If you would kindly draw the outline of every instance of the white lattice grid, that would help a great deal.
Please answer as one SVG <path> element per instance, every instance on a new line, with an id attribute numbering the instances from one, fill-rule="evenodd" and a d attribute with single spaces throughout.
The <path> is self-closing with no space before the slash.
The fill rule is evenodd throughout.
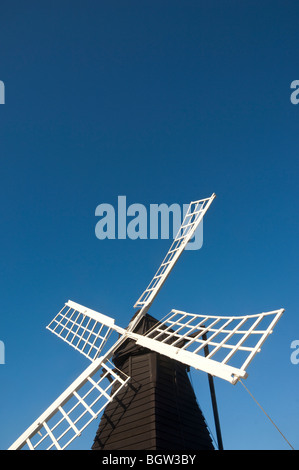
<path id="1" fill-rule="evenodd" d="M 214 194 L 209 198 L 207 198 L 190 203 L 187 211 L 181 226 L 171 246 L 158 270 L 150 283 L 146 289 L 135 304 L 134 307 L 139 308 L 151 302 L 166 279 L 172 268 L 180 256 L 187 244 L 193 236 L 195 231 L 215 196 Z"/>
<path id="2" fill-rule="evenodd" d="M 118 370 L 117 374 L 107 363 L 103 363 L 101 358 L 97 358 L 81 375 L 43 414 L 12 446 L 10 450 L 62 450 L 69 446 L 84 430 L 91 422 L 99 416 L 106 406 L 127 383 L 130 378 Z"/>
<path id="3" fill-rule="evenodd" d="M 115 327 L 113 319 L 112 319 L 69 300 L 46 328 L 55 334 L 78 351 L 93 361 L 98 357 Z"/>
<path id="4" fill-rule="evenodd" d="M 167 344 L 216 361 L 222 364 L 228 364 L 231 366 L 245 371 L 247 367 L 256 354 L 261 351 L 261 346 L 270 334 L 283 313 L 284 309 L 259 314 L 243 316 L 218 316 L 200 315 L 173 310 L 169 313 L 167 317 L 145 335 L 162 343 Z"/>

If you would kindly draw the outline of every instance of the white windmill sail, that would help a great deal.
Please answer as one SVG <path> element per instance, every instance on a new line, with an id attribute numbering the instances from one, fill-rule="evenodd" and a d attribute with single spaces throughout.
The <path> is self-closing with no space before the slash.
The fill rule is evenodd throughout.
<path id="1" fill-rule="evenodd" d="M 283 313 L 284 309 L 252 315 L 242 316 L 222 316 L 200 315 L 177 310 L 173 310 L 160 322 L 144 336 L 136 334 L 129 329 L 124 329 L 116 325 L 113 319 L 73 302 L 69 301 L 58 315 L 53 319 L 48 328 L 73 347 L 91 360 L 95 360 L 104 346 L 111 330 L 117 331 L 121 335 L 119 340 L 123 342 L 127 337 L 135 340 L 137 344 L 167 356 L 235 384 L 239 378 L 247 378 L 246 369 L 265 341 L 270 334 Z M 206 347 L 211 350 L 206 355 Z"/>
<path id="2" fill-rule="evenodd" d="M 139 308 L 141 309 L 129 326 L 130 331 L 139 321 L 141 317 L 147 313 L 153 301 L 157 295 L 186 246 L 193 236 L 197 228 L 210 206 L 216 196 L 214 192 L 209 198 L 194 201 L 190 203 L 181 226 L 170 248 L 156 273 L 148 286 L 136 302 L 133 308 Z"/>
<path id="3" fill-rule="evenodd" d="M 99 355 L 104 347 L 112 331 L 123 334 L 125 330 L 115 325 L 114 319 L 108 316 L 102 314 L 96 311 L 69 300 L 46 328 L 91 360 L 95 360 Z"/>
<path id="4" fill-rule="evenodd" d="M 138 344 L 215 376 L 236 384 L 239 379 L 247 377 L 246 369 L 257 353 L 261 351 L 261 346 L 272 332 L 274 327 L 283 314 L 284 308 L 264 313 L 244 316 L 216 316 L 200 315 L 174 310 L 161 322 L 160 322 L 144 336 L 136 335 Z M 206 354 L 207 345 L 210 353 Z"/>
<path id="5" fill-rule="evenodd" d="M 52 404 L 10 447 L 8 450 L 19 450 L 23 449 L 36 450 L 63 450 L 71 444 L 85 429 L 91 422 L 99 416 L 106 406 L 127 383 L 129 379 L 123 372 L 115 372 L 115 369 L 109 366 L 107 356 L 103 357 L 97 358 Z"/>

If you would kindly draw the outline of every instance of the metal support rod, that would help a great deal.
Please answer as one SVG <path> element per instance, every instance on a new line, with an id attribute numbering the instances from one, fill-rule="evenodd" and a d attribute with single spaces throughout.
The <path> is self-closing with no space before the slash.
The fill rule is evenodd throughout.
<path id="1" fill-rule="evenodd" d="M 218 450 L 223 450 L 223 444 L 219 417 L 215 390 L 213 376 L 210 374 L 208 374 L 208 379 L 211 397 L 215 425 L 217 438 L 218 446 Z M 205 356 L 209 356 L 209 351 L 208 344 L 206 344 L 204 348 Z M 204 341 L 207 341 L 207 336 L 205 332 L 202 336 Z"/>

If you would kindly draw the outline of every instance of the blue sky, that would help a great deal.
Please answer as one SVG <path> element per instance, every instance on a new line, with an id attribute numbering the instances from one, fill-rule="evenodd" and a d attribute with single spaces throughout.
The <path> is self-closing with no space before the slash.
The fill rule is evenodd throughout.
<path id="1" fill-rule="evenodd" d="M 133 306 L 160 264 L 169 246 L 168 240 L 99 240 L 95 235 L 95 208 L 102 203 L 116 204 L 118 195 L 126 195 L 128 204 L 181 203 L 218 194 L 204 220 L 204 241 L 202 249 L 184 253 L 149 313 L 160 318 L 173 308 L 200 313 L 231 315 L 252 314 L 284 307 L 286 311 L 261 353 L 250 366 L 247 386 L 295 448 L 299 447 L 298 365 L 291 364 L 291 342 L 299 339 L 298 302 L 298 140 L 299 106 L 291 103 L 291 81 L 299 79 L 297 52 L 299 48 L 298 22 L 299 6 L 297 1 L 143 1 L 3 1 L 0 8 L 0 79 L 5 83 L 5 105 L 0 105 L 1 213 L 1 298 L 0 339 L 5 345 L 5 364 L 0 366 L 0 449 L 6 449 L 88 365 L 85 359 L 44 329 L 68 298 L 115 318 L 120 326 L 126 326 L 134 312 Z M 215 380 L 224 445 L 228 449 L 289 449 L 285 442 L 241 386 Z M 212 430 L 213 426 L 207 379 L 203 373 L 192 371 L 192 379 L 199 402 Z M 76 448 L 90 448 L 96 424 L 76 444 Z"/>

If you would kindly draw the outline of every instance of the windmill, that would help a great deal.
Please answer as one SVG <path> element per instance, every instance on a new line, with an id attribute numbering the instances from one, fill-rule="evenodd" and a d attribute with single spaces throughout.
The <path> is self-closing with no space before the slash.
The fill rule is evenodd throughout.
<path id="1" fill-rule="evenodd" d="M 46 328 L 89 359 L 91 363 L 82 373 L 9 448 L 9 450 L 29 449 L 34 450 L 56 449 L 61 450 L 66 449 L 85 429 L 92 421 L 96 419 L 113 403 L 117 403 L 123 397 L 130 386 L 134 390 L 139 384 L 133 384 L 130 376 L 118 367 L 119 362 L 110 360 L 120 358 L 123 352 L 133 347 L 159 356 L 184 370 L 191 367 L 208 374 L 214 410 L 216 427 L 218 422 L 217 410 L 213 385 L 213 377 L 218 377 L 235 385 L 239 380 L 247 378 L 247 367 L 259 351 L 285 310 L 280 309 L 264 313 L 242 316 L 216 316 L 195 314 L 174 309 L 159 321 L 150 316 L 148 312 L 154 300 L 199 224 L 216 196 L 213 193 L 210 197 L 190 203 L 182 224 L 171 246 L 158 270 L 148 286 L 134 305 L 137 310 L 126 329 L 118 326 L 112 318 L 69 300 Z M 112 346 L 107 347 L 114 334 L 117 338 L 112 341 Z M 218 442 L 221 438 L 218 426 Z"/>

